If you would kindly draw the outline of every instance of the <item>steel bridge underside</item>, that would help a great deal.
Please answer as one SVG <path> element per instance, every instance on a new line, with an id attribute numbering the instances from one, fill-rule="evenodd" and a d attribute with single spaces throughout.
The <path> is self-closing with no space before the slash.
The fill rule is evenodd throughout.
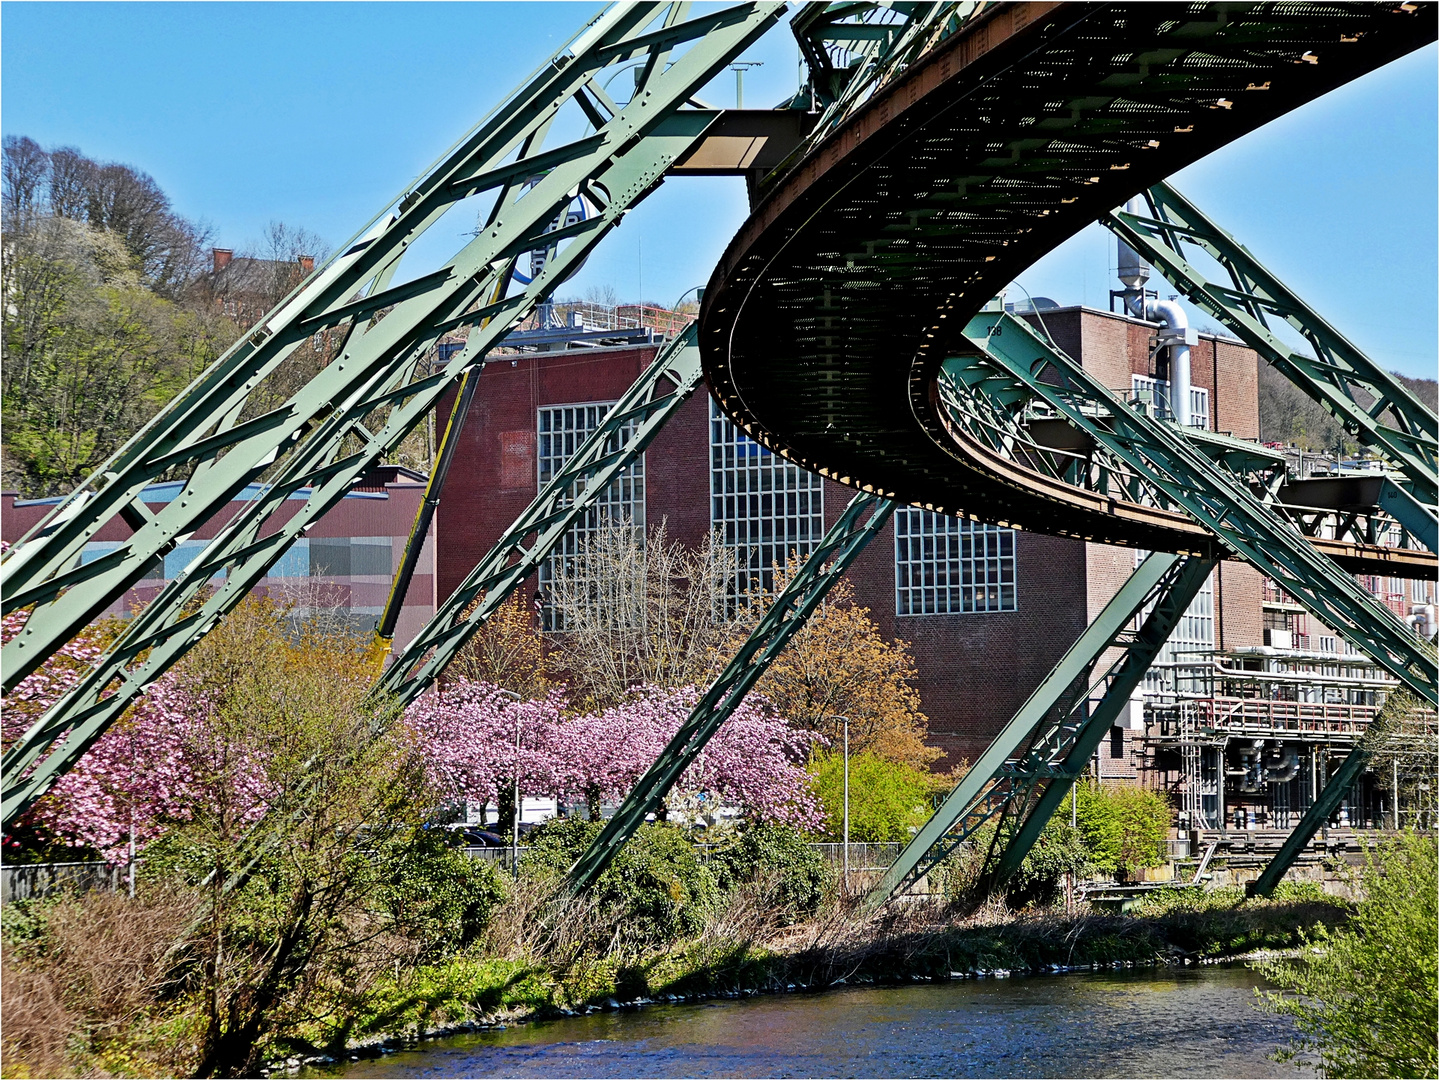
<path id="1" fill-rule="evenodd" d="M 703 297 L 700 340 L 706 379 L 723 408 L 749 435 L 779 454 L 838 481 L 908 503 L 1044 533 L 1214 558 L 1228 555 L 1207 531 L 1182 516 L 1056 488 L 1040 490 L 1000 478 L 946 435 L 934 388 L 942 360 L 967 349 L 961 332 L 980 307 L 1039 257 L 1134 195 L 1264 123 L 1435 38 L 1435 11 L 1431 6 L 1283 4 L 1225 5 L 1159 3 L 1138 5 L 1021 3 L 999 6 L 935 48 L 870 101 L 772 189 L 728 248 Z M 1386 553 L 1352 551 L 1335 559 L 1349 571 L 1424 574 L 1427 555 L 1381 569 Z"/>

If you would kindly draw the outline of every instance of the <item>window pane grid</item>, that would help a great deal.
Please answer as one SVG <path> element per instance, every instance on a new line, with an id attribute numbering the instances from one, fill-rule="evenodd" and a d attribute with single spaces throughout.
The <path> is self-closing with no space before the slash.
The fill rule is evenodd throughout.
<path id="1" fill-rule="evenodd" d="M 1135 400 L 1150 402 L 1157 417 L 1164 419 L 1173 419 L 1170 409 L 1170 381 L 1139 375 L 1132 375 L 1132 392 Z M 1209 429 L 1209 392 L 1206 388 L 1190 387 L 1190 427 Z"/>
<path id="2" fill-rule="evenodd" d="M 772 453 L 740 432 L 711 398 L 710 407 L 711 492 L 711 524 L 727 547 L 735 552 L 737 573 L 730 593 L 737 599 L 746 599 L 774 588 L 774 566 L 783 566 L 792 555 L 807 558 L 824 532 L 822 479 Z"/>
<path id="3" fill-rule="evenodd" d="M 542 625 L 545 630 L 563 630 L 562 618 L 548 601 L 557 572 L 575 576 L 582 561 L 577 557 L 591 539 L 603 529 L 624 525 L 633 528 L 642 546 L 645 526 L 645 492 L 644 459 L 643 454 L 622 470 L 564 535 L 549 557 L 541 565 L 539 574 L 540 592 L 547 599 L 542 608 Z M 555 476 L 583 442 L 598 429 L 614 402 L 546 407 L 538 410 L 538 484 L 541 488 Z M 635 434 L 636 421 L 628 421 L 605 449 L 611 453 L 623 447 Z M 585 488 L 583 479 L 565 490 L 559 504 L 568 506 Z"/>
<path id="4" fill-rule="evenodd" d="M 894 516 L 896 564 L 896 614 L 919 615 L 1017 611 L 1014 530 L 962 520 L 911 507 L 899 509 Z"/>

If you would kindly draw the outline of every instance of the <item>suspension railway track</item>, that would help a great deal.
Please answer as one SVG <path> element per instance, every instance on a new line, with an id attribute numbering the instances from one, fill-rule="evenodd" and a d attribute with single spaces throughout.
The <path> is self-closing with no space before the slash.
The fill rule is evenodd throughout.
<path id="1" fill-rule="evenodd" d="M 941 403 L 939 369 L 947 357 L 976 350 L 963 331 L 982 306 L 1044 253 L 1163 178 L 1284 113 L 1434 39 L 1435 11 L 1414 5 L 1013 3 L 996 5 L 935 47 L 856 110 L 776 183 L 729 246 L 708 285 L 699 322 L 705 376 L 719 404 L 743 430 L 778 454 L 847 485 L 931 509 L 1040 532 L 1133 547 L 1218 557 L 1229 554 L 1208 529 L 1183 512 L 1083 490 L 996 454 L 955 427 Z M 1311 543 L 1351 571 L 1434 576 L 1432 553 L 1314 538 Z"/>
<path id="2" fill-rule="evenodd" d="M 1435 417 L 1366 360 L 1361 373 L 1299 359 L 1300 382 L 1398 460 L 1396 502 L 1430 539 L 1392 548 L 1353 524 L 1301 531 L 1276 499 L 1284 475 L 1255 451 L 1212 445 L 1133 412 L 1029 326 L 983 306 L 1040 255 L 1169 174 L 1292 109 L 1436 38 L 1434 4 L 1132 4 L 966 3 L 807 4 L 793 22 L 824 109 L 801 147 L 763 178 L 748 157 L 731 168 L 758 183 L 759 202 L 713 274 L 697 325 L 671 344 L 389 668 L 377 690 L 403 705 L 424 691 L 491 612 L 527 578 L 702 380 L 743 431 L 785 458 L 861 490 L 570 875 L 576 887 L 592 883 L 900 502 L 1007 526 L 1154 551 L 1047 678 L 888 874 L 874 895 L 885 898 L 984 821 L 1007 814 L 1015 828 L 998 870 L 1016 865 L 1218 558 L 1239 556 L 1258 565 L 1432 702 L 1433 658 L 1345 572 L 1432 576 Z M 754 0 L 693 16 L 687 5 L 618 4 L 596 18 L 157 417 L 5 558 L 5 612 L 31 612 L 3 653 L 7 693 L 249 481 L 266 477 L 261 493 L 128 628 L 78 684 L 5 753 L 4 818 L 9 828 L 145 689 L 235 605 L 295 539 L 456 386 L 481 374 L 485 357 L 667 173 L 713 170 L 704 140 L 775 129 L 775 113 L 731 115 L 699 104 L 693 95 L 779 19 L 783 4 Z M 328 327 L 341 332 L 344 353 L 278 409 L 250 416 L 249 397 L 305 337 Z M 453 208 L 483 195 L 482 231 L 437 271 L 395 276 L 410 242 Z M 1032 438 L 1035 408 L 1090 440 L 1084 467 Z M 143 505 L 144 486 L 177 467 L 188 471 L 184 493 L 158 514 Z M 117 516 L 134 534 L 102 559 L 79 561 L 86 539 Z M 468 327 L 468 343 L 441 368 L 421 364 L 440 336 Z M 581 137 L 557 141 L 552 118 L 573 104 L 592 125 Z M 634 66 L 634 96 L 617 102 L 603 89 L 618 66 Z M 547 249 L 544 271 L 516 289 L 518 258 Z M 293 492 L 304 509 L 276 526 L 272 513 Z M 1318 802 L 1294 835 L 1302 846 L 1325 809 Z M 837 68 L 827 47 L 837 40 L 857 62 Z M 1241 321 L 1268 303 L 1240 295 Z"/>

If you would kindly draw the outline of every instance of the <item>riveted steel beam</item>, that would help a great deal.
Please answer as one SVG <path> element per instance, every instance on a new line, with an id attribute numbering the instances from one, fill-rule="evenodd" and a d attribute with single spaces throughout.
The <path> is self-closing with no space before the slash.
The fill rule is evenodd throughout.
<path id="1" fill-rule="evenodd" d="M 700 383 L 701 375 L 695 328 L 691 326 L 664 348 L 586 440 L 544 486 L 538 496 L 515 521 L 381 677 L 375 691 L 407 705 L 434 680 L 465 643 L 522 582 L 535 573 L 565 534 L 585 515 L 625 468 L 635 462 L 669 419 Z"/>
<path id="2" fill-rule="evenodd" d="M 569 884 L 574 891 L 589 888 L 692 762 L 871 539 L 886 525 L 894 509 L 891 501 L 860 492 L 854 498 L 760 620 L 743 645 L 697 703 L 661 755 L 634 786 L 609 822 L 569 871 Z"/>
<path id="3" fill-rule="evenodd" d="M 1246 886 L 1246 895 L 1266 897 L 1270 896 L 1289 868 L 1309 844 L 1315 834 L 1339 808 L 1342 801 L 1372 758 L 1372 753 L 1362 740 L 1344 760 L 1287 838 L 1284 844 L 1265 867 L 1259 878 Z"/>
<path id="4" fill-rule="evenodd" d="M 991 361 L 1127 468 L 1133 502 L 1181 509 L 1228 548 L 1282 586 L 1321 621 L 1364 650 L 1395 677 L 1432 703 L 1436 698 L 1434 650 L 1330 560 L 1315 551 L 1303 534 L 1237 478 L 1216 467 L 1186 439 L 1176 425 L 1157 420 L 1120 400 L 1080 364 L 1042 338 L 1024 322 L 1000 311 L 986 310 L 967 323 L 963 337 Z M 972 356 L 962 366 L 973 367 Z"/>
<path id="5" fill-rule="evenodd" d="M 1439 419 L 1397 379 L 1377 365 L 1257 261 L 1244 247 L 1167 183 L 1157 184 L 1144 193 L 1151 209 L 1148 217 L 1120 210 L 1105 216 L 1101 221 L 1124 242 L 1130 245 L 1191 301 L 1230 328 L 1282 374 L 1321 405 L 1355 437 L 1383 453 L 1401 471 L 1417 497 L 1414 506 L 1428 515 L 1427 535 L 1433 537 L 1433 506 L 1439 497 L 1436 465 L 1439 461 Z M 1229 287 L 1209 280 L 1185 257 L 1185 244 L 1196 246 L 1218 262 L 1231 278 Z M 1314 356 L 1292 347 L 1275 334 L 1269 321 L 1280 319 L 1304 336 Z"/>
<path id="6" fill-rule="evenodd" d="M 1213 564 L 1202 560 L 1190 559 L 1174 568 L 1172 585 L 1160 595 L 1142 625 L 1128 653 L 1122 658 L 1109 690 L 1088 718 L 1069 731 L 1059 727 L 1029 768 L 1030 773 L 1042 771 L 1035 766 L 1042 760 L 1048 780 L 1037 798 L 1020 807 L 992 869 L 990 882 L 1001 885 L 1016 871 L 1110 729 L 1128 697 L 1117 692 L 1127 685 L 1131 694 L 1211 572 Z"/>
<path id="7" fill-rule="evenodd" d="M 866 907 L 874 908 L 906 890 L 983 825 L 1021 806 L 1036 783 L 1055 784 L 1076 736 L 1092 724 L 1108 730 L 1213 567 L 1211 561 L 1152 552 L 1096 617 L 932 815 L 866 897 Z M 1095 674 L 1097 665 L 1113 650 L 1113 658 Z"/>
<path id="8" fill-rule="evenodd" d="M 716 114 L 682 109 L 697 90 L 777 19 L 785 5 L 765 0 L 685 19 L 686 5 L 622 4 L 605 12 L 350 244 L 306 281 L 21 542 L 4 563 L 6 611 L 35 604 L 23 630 L 1 652 L 7 691 L 136 581 L 152 563 L 230 502 L 247 484 L 263 479 L 263 489 L 133 623 L 84 680 L 11 748 L 4 761 L 5 821 L 34 800 L 136 695 L 233 607 L 303 531 L 347 493 L 511 327 L 559 284 L 701 136 Z M 520 174 L 498 167 L 535 154 L 556 113 L 606 65 L 648 51 L 658 58 L 630 101 L 568 156 L 546 156 L 521 198 L 508 199 Z M 417 236 L 466 196 L 482 188 L 499 192 L 483 228 L 443 269 L 399 286 L 390 284 L 401 256 Z M 337 357 L 283 406 L 252 422 L 244 414 L 252 393 L 316 328 L 352 320 Z M 115 557 L 71 570 L 87 540 L 116 515 L 138 526 Z M 180 495 L 157 513 L 143 506 L 143 487 L 183 460 L 196 463 Z M 515 258 L 527 250 L 563 245 L 538 276 L 516 295 L 503 292 Z M 425 374 L 422 365 L 441 336 L 461 329 L 469 333 L 464 347 L 441 369 Z M 599 211 L 587 220 L 559 230 L 551 225 L 582 189 Z M 293 493 L 306 498 L 299 512 L 275 528 L 274 511 Z M 50 745 L 72 732 L 53 764 L 38 765 Z M 202 601 L 212 576 L 224 570 L 228 578 Z M 68 574 L 64 592 L 51 584 L 58 574 Z"/>

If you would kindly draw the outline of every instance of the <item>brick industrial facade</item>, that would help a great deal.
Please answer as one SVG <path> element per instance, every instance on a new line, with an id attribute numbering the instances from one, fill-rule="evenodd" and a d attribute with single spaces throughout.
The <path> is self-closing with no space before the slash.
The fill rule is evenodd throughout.
<path id="1" fill-rule="evenodd" d="M 1134 568 L 1134 551 L 1022 532 L 1015 535 L 1013 610 L 944 614 L 896 615 L 896 526 L 893 520 L 849 570 L 857 596 L 885 634 L 909 641 L 919 674 L 918 688 L 936 745 L 952 760 L 976 757 Z M 492 358 L 480 380 L 442 496 L 436 530 L 436 584 L 439 597 L 448 596 L 536 493 L 539 475 L 537 418 L 545 407 L 614 402 L 654 357 L 654 347 L 536 352 Z M 663 520 L 671 538 L 697 547 L 712 526 L 710 401 L 702 391 L 685 403 L 647 450 L 644 465 L 643 517 L 651 530 Z M 1118 392 L 1130 393 L 1133 375 L 1153 377 L 1153 327 L 1126 317 L 1078 307 L 1044 311 L 1042 320 L 1056 341 Z M 1252 350 L 1229 340 L 1202 335 L 1192 351 L 1192 386 L 1207 393 L 1210 428 L 1257 439 L 1257 358 Z M 1261 579 L 1247 567 L 1227 564 L 1214 582 L 1215 642 L 1225 648 L 1262 644 Z M 827 480 L 823 484 L 823 515 L 826 526 L 838 517 L 854 492 Z M 1124 761 L 1132 759 L 1129 733 L 1122 737 Z"/>

